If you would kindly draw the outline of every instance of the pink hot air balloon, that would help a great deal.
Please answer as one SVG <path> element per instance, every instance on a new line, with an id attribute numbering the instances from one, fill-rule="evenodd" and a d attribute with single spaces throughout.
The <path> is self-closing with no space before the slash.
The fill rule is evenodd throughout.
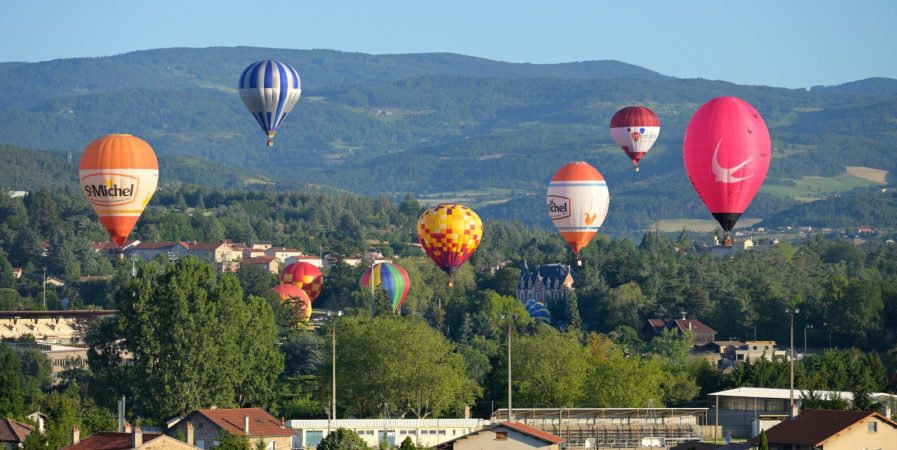
<path id="1" fill-rule="evenodd" d="M 683 156 L 687 173 L 695 189 L 707 207 L 726 232 L 728 243 L 732 242 L 728 234 L 761 187 L 767 173 L 771 156 L 771 146 L 769 132 L 760 114 L 749 103 L 734 97 L 718 97 L 708 102 L 696 111 L 685 132 Z"/>

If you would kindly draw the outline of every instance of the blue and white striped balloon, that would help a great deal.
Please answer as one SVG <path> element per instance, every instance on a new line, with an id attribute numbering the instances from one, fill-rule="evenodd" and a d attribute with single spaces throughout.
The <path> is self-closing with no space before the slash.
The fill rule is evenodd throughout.
<path id="1" fill-rule="evenodd" d="M 524 305 L 527 312 L 532 319 L 546 323 L 551 323 L 551 315 L 545 305 L 535 300 L 528 300 Z"/>
<path id="2" fill-rule="evenodd" d="M 301 84 L 299 76 L 296 70 L 288 64 L 275 60 L 262 60 L 249 65 L 242 73 L 239 83 L 239 91 L 241 99 L 256 120 L 268 136 L 268 147 L 273 146 L 273 138 L 279 127 L 298 101 L 301 93 Z"/>

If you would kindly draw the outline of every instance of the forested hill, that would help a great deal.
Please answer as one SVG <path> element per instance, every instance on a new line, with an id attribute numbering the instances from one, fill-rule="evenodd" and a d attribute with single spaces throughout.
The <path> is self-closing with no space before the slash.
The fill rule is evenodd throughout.
<path id="1" fill-rule="evenodd" d="M 76 165 L 81 150 L 94 138 L 112 132 L 130 132 L 149 141 L 160 156 L 162 182 L 186 182 L 221 187 L 271 186 L 278 189 L 320 188 L 400 197 L 413 192 L 426 202 L 454 199 L 504 218 L 523 216 L 531 224 L 542 209 L 517 211 L 512 205 L 538 205 L 548 179 L 564 162 L 584 159 L 597 167 L 608 181 L 612 197 L 608 228 L 647 229 L 659 219 L 710 219 L 687 182 L 681 159 L 682 136 L 692 112 L 714 96 L 733 95 L 751 102 L 765 117 L 773 137 L 774 157 L 765 187 L 745 216 L 765 219 L 800 202 L 826 198 L 830 193 L 886 185 L 897 168 L 897 159 L 887 157 L 895 133 L 889 125 L 897 118 L 896 80 L 875 79 L 809 90 L 737 85 L 721 81 L 678 79 L 620 62 L 603 61 L 557 64 L 515 64 L 451 54 L 373 55 L 330 51 L 216 47 L 203 49 L 160 49 L 100 58 L 82 58 L 33 63 L 0 63 L 0 144 L 72 153 Z M 274 149 L 265 148 L 263 135 L 242 105 L 235 88 L 237 78 L 245 65 L 269 56 L 294 64 L 303 79 L 303 98 L 281 128 Z M 606 126 L 615 110 L 629 104 L 645 104 L 657 112 L 662 123 L 661 138 L 643 162 L 641 174 L 633 174 L 628 160 L 612 141 Z"/>

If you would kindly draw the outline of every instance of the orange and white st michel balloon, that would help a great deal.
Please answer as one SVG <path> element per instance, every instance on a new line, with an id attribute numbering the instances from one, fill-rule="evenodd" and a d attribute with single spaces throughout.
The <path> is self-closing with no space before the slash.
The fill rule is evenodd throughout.
<path id="1" fill-rule="evenodd" d="M 589 244 L 606 218 L 609 204 L 609 193 L 605 180 L 598 170 L 586 162 L 578 161 L 566 164 L 551 179 L 547 195 L 547 203 L 549 215 L 564 239 L 570 246 L 577 258 L 577 264 L 581 265 L 579 254 L 580 250 Z"/>
<path id="2" fill-rule="evenodd" d="M 91 142 L 85 149 L 80 161 L 79 175 L 82 192 L 97 214 L 114 242 L 120 246 L 124 244 L 129 234 L 156 190 L 159 174 L 157 158 L 151 146 L 141 139 L 127 134 L 110 134 Z"/>

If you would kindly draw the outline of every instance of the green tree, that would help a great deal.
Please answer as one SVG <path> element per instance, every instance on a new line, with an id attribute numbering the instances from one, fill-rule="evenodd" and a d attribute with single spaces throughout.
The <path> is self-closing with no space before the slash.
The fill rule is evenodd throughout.
<path id="1" fill-rule="evenodd" d="M 219 445 L 215 448 L 219 450 L 251 450 L 252 447 L 248 438 L 245 434 L 237 435 L 230 433 L 226 431 L 222 431 L 219 441 Z"/>
<path id="2" fill-rule="evenodd" d="M 317 450 L 369 450 L 369 448 L 362 438 L 357 435 L 354 431 L 343 428 L 338 428 L 326 436 L 316 447 Z"/>
<path id="3" fill-rule="evenodd" d="M 239 268 L 236 273 L 241 285 L 243 292 L 246 297 L 252 295 L 264 298 L 277 283 L 277 276 L 268 271 L 264 266 L 256 265 L 246 265 Z"/>
<path id="4" fill-rule="evenodd" d="M 759 442 L 758 450 L 769 450 L 769 446 L 768 441 L 765 431 L 766 430 L 761 430 Z"/>
<path id="5" fill-rule="evenodd" d="M 380 413 L 385 406 L 403 416 L 409 414 L 421 419 L 451 412 L 459 413 L 466 405 L 470 405 L 481 390 L 466 372 L 467 366 L 464 359 L 444 336 L 431 328 L 420 319 L 406 317 L 382 316 L 371 320 L 348 318 L 337 321 L 337 373 L 344 414 L 370 416 Z M 329 363 L 322 376 L 330 373 Z"/>
<path id="6" fill-rule="evenodd" d="M 17 281 L 13 274 L 13 268 L 5 256 L 0 251 L 0 288 L 15 288 L 17 285 Z"/>
<path id="7" fill-rule="evenodd" d="M 22 382 L 20 368 L 20 360 L 15 350 L 4 344 L 0 343 L 0 416 L 17 418 L 22 416 L 23 412 L 23 401 L 21 389 Z"/>
<path id="8" fill-rule="evenodd" d="M 158 420 L 187 412 L 205 405 L 234 406 L 248 404 L 265 404 L 271 399 L 274 383 L 283 368 L 282 355 L 275 348 L 276 333 L 272 313 L 265 300 L 255 297 L 245 299 L 237 277 L 231 274 L 219 274 L 214 267 L 195 258 L 184 258 L 177 262 L 163 265 L 156 261 L 142 265 L 138 276 L 130 279 L 116 296 L 120 314 L 109 325 L 101 324 L 88 339 L 97 350 L 88 353 L 90 368 L 99 380 L 109 380 L 117 389 L 103 396 L 108 399 L 126 393 L 132 398 L 135 411 L 140 415 Z M 132 356 L 132 363 L 120 368 L 120 351 L 128 351 Z M 169 394 L 159 396 L 160 389 Z"/>
<path id="9" fill-rule="evenodd" d="M 575 290 L 572 290 L 565 304 L 565 315 L 567 323 L 567 329 L 572 330 L 582 330 L 583 325 L 579 310 L 577 295 Z"/>
<path id="10" fill-rule="evenodd" d="M 595 338 L 593 337 L 589 347 L 594 357 L 585 390 L 586 394 L 585 404 L 597 407 L 647 407 L 652 401 L 654 406 L 659 406 L 664 398 L 663 385 L 667 375 L 661 362 L 654 358 L 643 358 L 634 355 L 626 356 L 622 350 L 606 341 L 600 345 L 594 345 Z"/>
<path id="11" fill-rule="evenodd" d="M 533 407 L 575 407 L 582 397 L 589 370 L 589 356 L 585 348 L 580 344 L 579 337 L 572 333 L 562 333 L 549 326 L 541 325 L 533 335 L 513 336 L 512 341 L 512 353 L 513 375 L 515 390 L 514 396 L 515 404 Z M 506 373 L 506 366 L 501 372 Z"/>

